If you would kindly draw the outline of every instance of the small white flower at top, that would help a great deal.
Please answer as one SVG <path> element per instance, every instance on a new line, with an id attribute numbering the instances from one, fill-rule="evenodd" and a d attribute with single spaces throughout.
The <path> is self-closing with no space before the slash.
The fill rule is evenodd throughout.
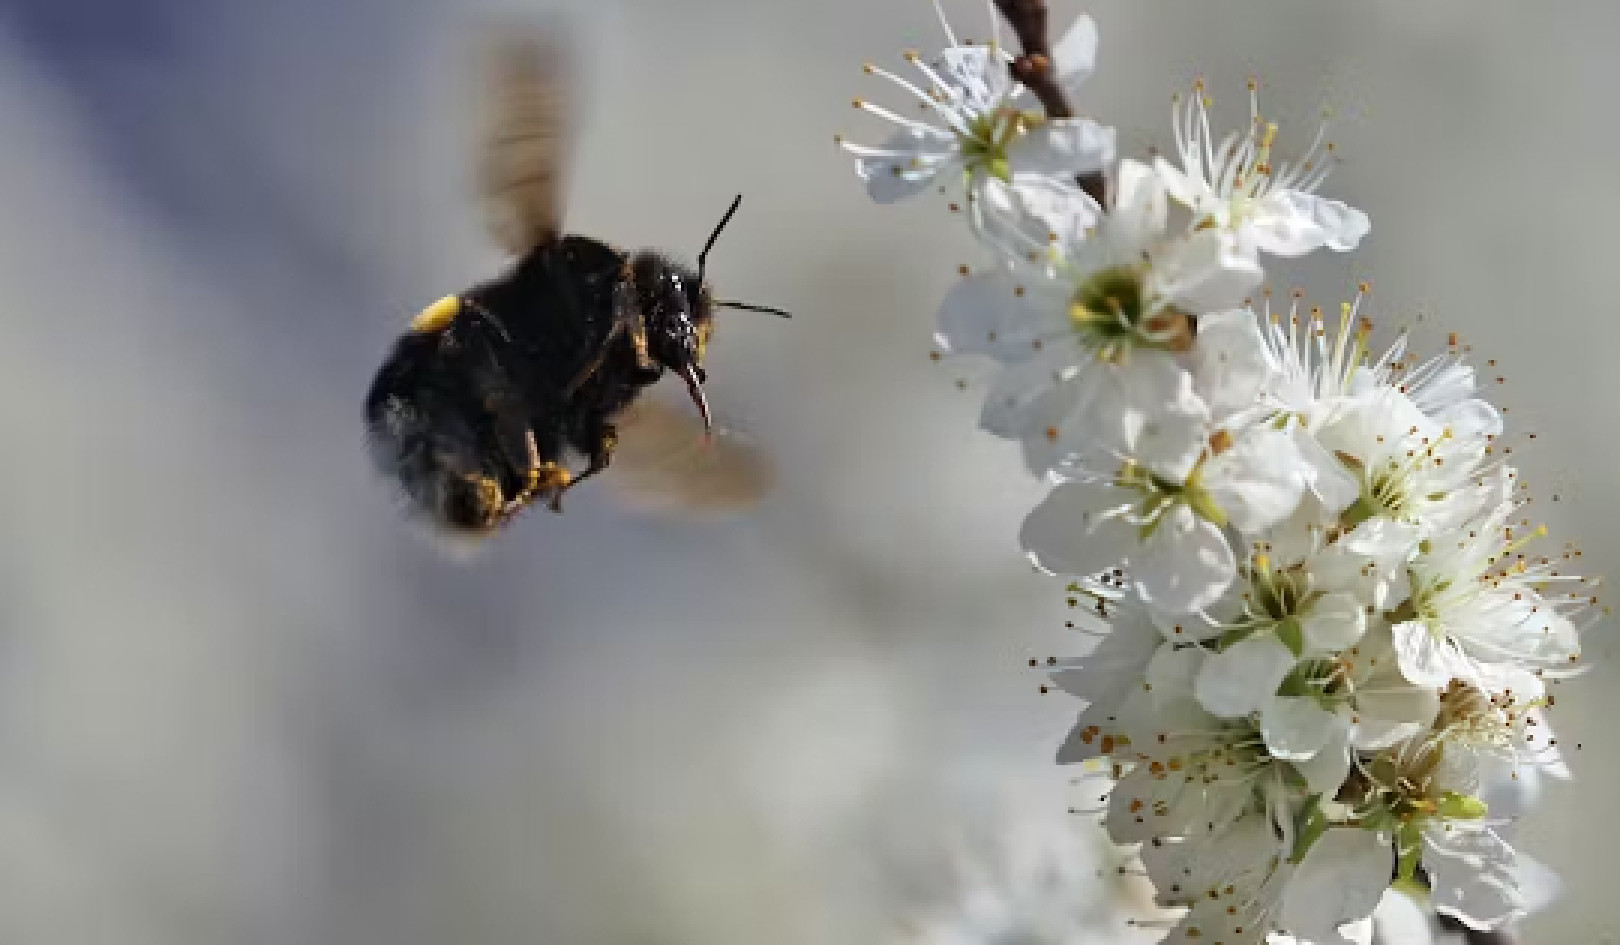
<path id="1" fill-rule="evenodd" d="M 1195 84 L 1192 96 L 1177 99 L 1174 133 L 1181 168 L 1160 157 L 1155 159 L 1155 167 L 1173 198 L 1192 210 L 1195 228 L 1208 227 L 1233 234 L 1246 249 L 1287 257 L 1302 256 L 1323 246 L 1340 252 L 1354 249 L 1371 228 L 1366 214 L 1337 200 L 1326 199 L 1314 193 L 1332 170 L 1332 143 L 1324 144 L 1325 129 L 1320 129 L 1312 146 L 1293 164 L 1275 161 L 1272 150 L 1279 126 L 1260 117 L 1255 82 L 1250 81 L 1251 121 L 1246 134 L 1230 133 L 1217 144 L 1210 129 L 1207 98 L 1202 82 Z"/>
<path id="2" fill-rule="evenodd" d="M 985 45 L 959 44 L 946 23 L 948 47 L 930 61 L 911 51 L 904 56 L 922 74 L 920 84 L 869 63 L 865 71 L 895 83 L 936 119 L 932 122 L 911 118 L 860 97 L 854 106 L 899 127 L 889 140 L 877 148 L 836 139 L 856 160 L 856 168 L 872 199 L 885 204 L 918 194 L 931 186 L 964 187 L 969 222 L 992 246 L 1021 255 L 1046 243 L 1048 234 L 1066 226 L 1075 228 L 1069 236 L 1079 238 L 1096 219 L 1101 207 L 1077 185 L 1077 177 L 1103 170 L 1115 159 L 1115 131 L 1086 118 L 1050 119 L 1024 105 L 1027 90 L 1008 71 L 1013 57 L 995 41 Z M 1096 29 L 1089 17 L 1081 16 L 1053 51 L 1059 83 L 1070 91 L 1090 74 L 1095 60 Z"/>

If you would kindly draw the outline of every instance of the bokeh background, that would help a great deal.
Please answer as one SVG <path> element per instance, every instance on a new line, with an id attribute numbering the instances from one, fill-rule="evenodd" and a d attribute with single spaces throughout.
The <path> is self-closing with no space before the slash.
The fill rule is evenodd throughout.
<path id="1" fill-rule="evenodd" d="M 972 249 L 938 204 L 871 207 L 830 138 L 881 136 L 847 101 L 879 91 L 859 65 L 941 39 L 924 0 L 578 0 L 571 8 L 587 57 L 569 219 L 577 230 L 692 254 L 735 191 L 748 197 L 711 261 L 724 293 L 792 309 L 794 321 L 730 313 L 711 354 L 718 413 L 774 452 L 782 482 L 766 506 L 739 521 L 675 522 L 636 517 L 590 489 L 561 517 L 532 515 L 472 563 L 452 563 L 402 525 L 361 450 L 358 402 L 376 362 L 411 312 L 498 266 L 468 195 L 465 30 L 488 5 L 411 0 L 2 0 L 0 16 L 0 940 L 21 945 L 382 943 L 812 945 L 899 942 L 994 876 L 1009 836 L 1062 847 L 1044 870 L 1075 890 L 1075 921 L 1121 932 L 1131 900 L 1050 759 L 1075 706 L 1040 693 L 1027 660 L 1075 651 L 1058 583 L 1031 574 L 1015 546 L 1018 521 L 1039 495 L 1010 448 L 974 432 L 979 374 L 928 356 L 932 308 Z M 1603 0 L 1221 0 L 1057 0 L 1057 26 L 1084 8 L 1101 26 L 1100 68 L 1080 108 L 1120 127 L 1128 152 L 1167 143 L 1170 93 L 1203 74 L 1227 119 L 1242 121 L 1250 73 L 1298 146 L 1327 104 L 1345 163 L 1328 187 L 1371 213 L 1374 231 L 1358 254 L 1272 270 L 1330 305 L 1369 278 L 1380 324 L 1413 323 L 1431 345 L 1453 330 L 1498 364 L 1510 421 L 1538 435 L 1518 452 L 1556 536 L 1580 541 L 1589 571 L 1615 571 L 1616 272 L 1620 127 L 1612 118 L 1620 8 Z M 1563 899 L 1524 928 L 1531 943 L 1616 942 L 1611 889 L 1619 694 L 1607 631 L 1590 642 L 1595 674 L 1560 689 L 1557 719 L 1578 780 L 1553 787 L 1519 841 L 1565 877 Z M 985 38 L 989 14 L 969 0 L 947 4 L 960 34 Z"/>

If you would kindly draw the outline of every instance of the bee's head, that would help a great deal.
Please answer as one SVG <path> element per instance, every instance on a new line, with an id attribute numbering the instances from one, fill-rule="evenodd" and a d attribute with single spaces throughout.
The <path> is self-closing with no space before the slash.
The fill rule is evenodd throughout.
<path id="1" fill-rule="evenodd" d="M 661 366 L 681 375 L 686 382 L 691 396 L 704 418 L 706 429 L 710 424 L 709 410 L 701 384 L 707 379 L 702 363 L 713 327 L 713 312 L 716 307 L 740 308 L 788 316 L 784 311 L 745 303 L 714 300 L 706 277 L 706 264 L 709 253 L 720 234 L 737 210 L 742 198 L 738 195 L 710 235 L 699 255 L 696 271 L 656 253 L 642 251 L 632 259 L 632 269 L 648 331 L 648 354 Z"/>
<path id="2" fill-rule="evenodd" d="M 701 366 L 712 325 L 712 304 L 698 274 L 690 268 L 655 252 L 645 251 L 636 254 L 631 261 L 640 310 L 645 321 L 649 356 L 662 367 L 680 373 L 692 366 L 701 377 Z"/>
<path id="3" fill-rule="evenodd" d="M 497 444 L 490 442 L 490 417 L 474 395 L 464 373 L 457 371 L 453 359 L 432 358 L 438 339 L 413 332 L 403 337 L 379 372 L 365 401 L 365 418 L 371 455 L 380 472 L 396 480 L 413 510 L 447 536 L 478 538 L 492 533 L 508 515 L 510 494 L 516 491 Z"/>

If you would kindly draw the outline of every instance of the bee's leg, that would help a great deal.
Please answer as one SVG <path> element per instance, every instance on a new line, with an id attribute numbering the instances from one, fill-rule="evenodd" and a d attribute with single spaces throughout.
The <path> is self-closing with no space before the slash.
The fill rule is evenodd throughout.
<path id="1" fill-rule="evenodd" d="M 645 371 L 658 371 L 658 365 L 651 357 L 648 351 L 648 338 L 645 324 L 638 316 L 629 327 L 630 337 L 635 351 L 637 367 Z"/>
<path id="2" fill-rule="evenodd" d="M 589 463 L 586 469 L 576 476 L 561 490 L 554 495 L 552 502 L 552 510 L 561 512 L 561 499 L 564 492 L 608 468 L 618 441 L 616 430 L 612 424 L 603 423 L 598 429 L 595 441 L 589 451 Z"/>
<path id="3" fill-rule="evenodd" d="M 567 468 L 556 462 L 542 460 L 533 430 L 525 429 L 524 436 L 527 463 L 523 489 L 508 502 L 508 511 L 513 514 L 538 496 L 551 495 L 554 501 L 569 485 L 575 478 Z"/>

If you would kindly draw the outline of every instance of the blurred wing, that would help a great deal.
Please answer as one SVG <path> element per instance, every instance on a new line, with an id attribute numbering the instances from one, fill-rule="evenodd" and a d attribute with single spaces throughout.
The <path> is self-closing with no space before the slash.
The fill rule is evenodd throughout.
<path id="1" fill-rule="evenodd" d="M 559 235 L 562 215 L 562 188 L 568 120 L 568 78 L 563 56 L 563 34 L 557 28 L 543 29 L 513 22 L 488 27 L 480 54 L 484 76 L 478 167 L 478 186 L 485 202 L 491 236 L 516 257 Z"/>
<path id="2" fill-rule="evenodd" d="M 620 440 L 605 476 L 622 501 L 638 510 L 657 513 L 720 514 L 743 511 L 753 506 L 768 492 L 775 478 L 766 454 L 734 434 L 718 432 L 710 446 L 702 445 L 703 425 L 688 407 L 672 407 L 646 397 L 622 411 L 615 420 Z"/>

